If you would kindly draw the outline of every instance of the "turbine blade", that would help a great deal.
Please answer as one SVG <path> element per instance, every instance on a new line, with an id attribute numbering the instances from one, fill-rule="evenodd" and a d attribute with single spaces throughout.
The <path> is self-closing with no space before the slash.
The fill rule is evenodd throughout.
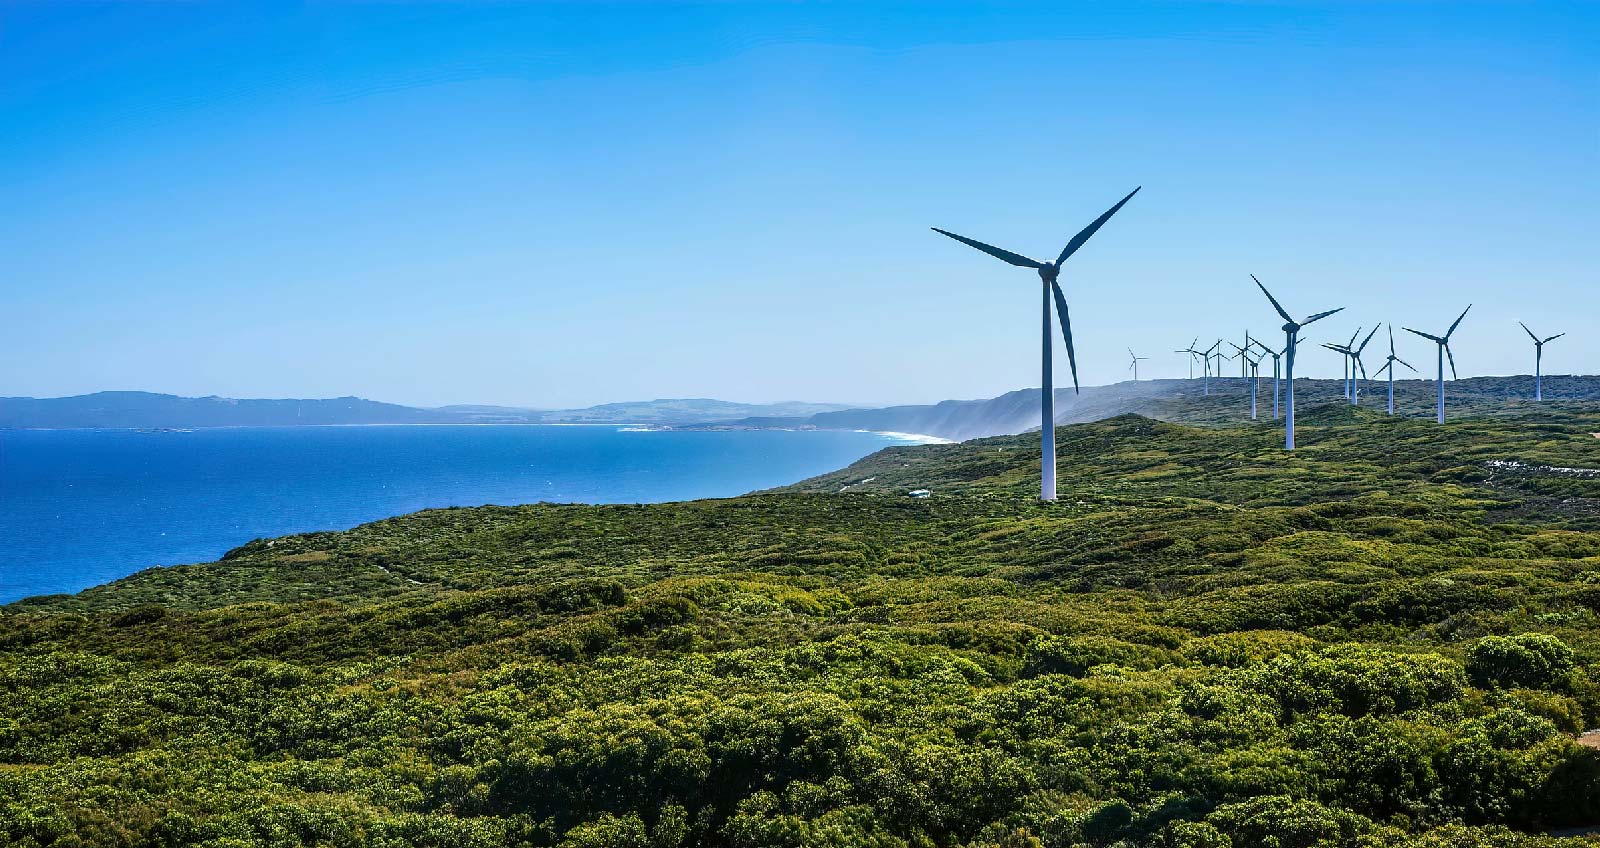
<path id="1" fill-rule="evenodd" d="M 1440 344 L 1444 344 L 1444 340 L 1437 336 L 1419 331 L 1406 327 L 1402 327 L 1402 329 Z"/>
<path id="2" fill-rule="evenodd" d="M 1359 354 L 1367 345 L 1375 334 L 1379 327 L 1375 326 L 1369 334 L 1355 351 Z"/>
<path id="3" fill-rule="evenodd" d="M 1447 342 L 1443 344 L 1443 345 L 1451 367 L 1452 375 L 1453 380 L 1458 379 L 1457 376 L 1456 367 L 1453 360 L 1453 354 Z"/>
<path id="4" fill-rule="evenodd" d="M 1390 322 L 1388 334 L 1389 338 L 1390 353 L 1391 357 L 1395 354 L 1394 344 L 1394 340 L 1392 331 L 1394 326 Z"/>
<path id="5" fill-rule="evenodd" d="M 1251 274 L 1252 279 L 1264 293 L 1272 304 L 1277 312 L 1283 317 L 1286 323 L 1295 323 L 1289 315 L 1273 296 L 1255 276 Z"/>
<path id="6" fill-rule="evenodd" d="M 1464 318 L 1468 311 L 1470 311 L 1472 304 L 1470 304 L 1452 324 L 1444 336 L 1447 340 Z"/>
<path id="7" fill-rule="evenodd" d="M 1392 369 L 1393 361 L 1388 361 L 1383 367 L 1374 372 L 1374 376 L 1381 376 L 1384 372 Z"/>
<path id="8" fill-rule="evenodd" d="M 1564 332 L 1552 336 L 1545 339 L 1540 343 L 1547 343 L 1565 335 Z"/>
<path id="9" fill-rule="evenodd" d="M 1397 361 L 1404 365 L 1409 369 L 1416 373 L 1417 369 L 1403 360 L 1396 357 L 1394 361 Z"/>
<path id="10" fill-rule="evenodd" d="M 1527 327 L 1525 323 L 1519 321 L 1518 323 L 1533 340 L 1538 344 L 1542 343 L 1538 337 Z"/>
<path id="11" fill-rule="evenodd" d="M 1302 327 L 1343 310 L 1343 307 L 1338 308 L 1313 315 L 1301 322 Z"/>
<path id="12" fill-rule="evenodd" d="M 1362 379 L 1369 379 L 1365 370 L 1363 361 L 1361 360 L 1359 356 L 1353 356 L 1354 359 L 1362 374 Z"/>
<path id="13" fill-rule="evenodd" d="M 1070 326 L 1069 312 L 1065 298 L 1060 286 L 1052 280 L 1051 287 L 1069 360 L 1069 365 L 1072 375 L 1075 393 L 1079 393 L 1078 379 L 1075 360 L 1075 354 Z"/>
<path id="14" fill-rule="evenodd" d="M 933 230 L 1004 261 L 1015 266 L 1032 268 L 1036 269 L 1044 267 L 1043 263 L 1006 250 L 934 227 Z"/>
<path id="15" fill-rule="evenodd" d="M 1060 266 L 1106 223 L 1112 216 L 1140 190 L 1141 186 L 1136 188 L 1071 239 L 1061 252 L 1056 264 Z"/>

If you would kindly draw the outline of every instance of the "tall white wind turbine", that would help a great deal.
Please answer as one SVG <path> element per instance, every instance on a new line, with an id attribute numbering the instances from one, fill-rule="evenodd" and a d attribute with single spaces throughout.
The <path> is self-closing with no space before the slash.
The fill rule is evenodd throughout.
<path id="1" fill-rule="evenodd" d="M 1293 371 L 1299 332 L 1302 328 L 1316 321 L 1341 311 L 1342 307 L 1312 315 L 1299 322 L 1294 321 L 1287 312 L 1256 277 L 1252 274 L 1252 278 L 1285 322 L 1282 329 L 1285 333 L 1286 378 L 1288 385 L 1286 409 L 1285 450 L 1294 450 L 1294 394 Z"/>
<path id="2" fill-rule="evenodd" d="M 1534 342 L 1536 349 L 1536 366 L 1535 370 L 1536 382 L 1536 401 L 1542 401 L 1542 348 L 1544 344 L 1566 334 L 1561 333 L 1542 339 L 1535 335 L 1523 322 L 1518 322 Z"/>
<path id="3" fill-rule="evenodd" d="M 1036 269 L 1042 283 L 1041 428 L 1041 500 L 1052 501 L 1056 499 L 1056 477 L 1054 431 L 1051 303 L 1053 299 L 1060 322 L 1076 391 L 1078 387 L 1075 358 L 1067 304 L 1058 280 L 1061 265 L 1074 253 L 1141 189 L 1137 187 L 1068 241 L 1055 262 L 1043 262 L 937 228 L 931 229 L 1015 266 Z"/>
<path id="4" fill-rule="evenodd" d="M 1403 327 L 1407 331 L 1435 342 L 1438 347 L 1438 382 L 1437 422 L 1441 424 L 1445 422 L 1444 403 L 1444 388 L 1443 371 L 1445 359 L 1448 355 L 1453 379 L 1457 378 L 1453 358 L 1453 354 L 1449 347 L 1449 338 L 1473 305 L 1469 304 L 1442 337 Z"/>

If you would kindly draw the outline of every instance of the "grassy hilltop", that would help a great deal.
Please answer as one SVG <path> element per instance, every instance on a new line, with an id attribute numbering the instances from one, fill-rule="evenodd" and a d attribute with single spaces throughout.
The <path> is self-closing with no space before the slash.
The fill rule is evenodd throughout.
<path id="1" fill-rule="evenodd" d="M 20 845 L 1064 846 L 1403 846 L 1441 848 L 1594 844 L 1543 833 L 1600 824 L 1600 751 L 1577 740 L 1600 720 L 1600 474 L 1600 405 L 1575 402 L 1438 425 L 1334 404 L 1302 407 L 1301 450 L 1285 454 L 1273 423 L 1206 429 L 1130 415 L 1059 429 L 1062 501 L 1036 503 L 1037 436 L 888 449 L 843 470 L 781 490 L 722 500 L 642 506 L 543 505 L 426 511 L 349 530 L 250 543 L 216 563 L 148 571 L 81 594 L 19 601 L 0 613 L 0 845 Z"/>

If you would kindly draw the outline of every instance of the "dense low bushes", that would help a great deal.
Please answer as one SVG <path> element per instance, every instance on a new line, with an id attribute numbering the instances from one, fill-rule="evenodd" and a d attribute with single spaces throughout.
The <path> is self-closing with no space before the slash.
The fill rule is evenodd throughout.
<path id="1" fill-rule="evenodd" d="M 1152 846 L 1196 848 L 1555 846 L 1545 829 L 1600 824 L 1600 755 L 1574 738 L 1600 721 L 1599 538 L 1574 503 L 1545 512 L 1541 485 L 1439 473 L 1504 453 L 1572 466 L 1600 460 L 1581 424 L 1535 433 L 1498 423 L 1347 423 L 1307 427 L 1307 449 L 1290 457 L 1271 451 L 1265 428 L 1206 432 L 1130 418 L 1062 431 L 1064 501 L 1042 506 L 1025 497 L 1028 438 L 939 447 L 903 474 L 942 474 L 960 488 L 918 501 L 898 495 L 897 451 L 865 462 L 885 478 L 855 494 L 792 492 L 661 506 L 546 506 L 433 511 L 342 532 L 251 543 L 218 564 L 150 572 L 79 596 L 15 604 L 0 615 L 0 845 L 405 846 Z"/>

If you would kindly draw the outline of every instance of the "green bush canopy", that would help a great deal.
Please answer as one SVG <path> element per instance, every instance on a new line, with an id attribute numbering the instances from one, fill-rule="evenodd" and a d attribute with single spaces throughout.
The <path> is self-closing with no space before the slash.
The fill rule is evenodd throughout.
<path id="1" fill-rule="evenodd" d="M 542 505 L 433 510 L 352 529 L 252 542 L 215 563 L 147 571 L 77 595 L 29 599 L 0 611 L 0 846 L 565 846 L 667 848 L 682 846 L 1150 846 L 1196 848 L 1555 846 L 1593 843 L 1550 834 L 1600 825 L 1600 753 L 1579 738 L 1600 722 L 1600 479 L 1568 470 L 1600 467 L 1600 412 L 1558 403 L 1529 416 L 1468 417 L 1447 425 L 1311 407 L 1292 455 L 1271 423 L 1205 429 L 1130 416 L 1059 429 L 1062 500 L 1036 502 L 1037 436 L 891 449 L 792 488 L 729 499 L 643 506 Z"/>

